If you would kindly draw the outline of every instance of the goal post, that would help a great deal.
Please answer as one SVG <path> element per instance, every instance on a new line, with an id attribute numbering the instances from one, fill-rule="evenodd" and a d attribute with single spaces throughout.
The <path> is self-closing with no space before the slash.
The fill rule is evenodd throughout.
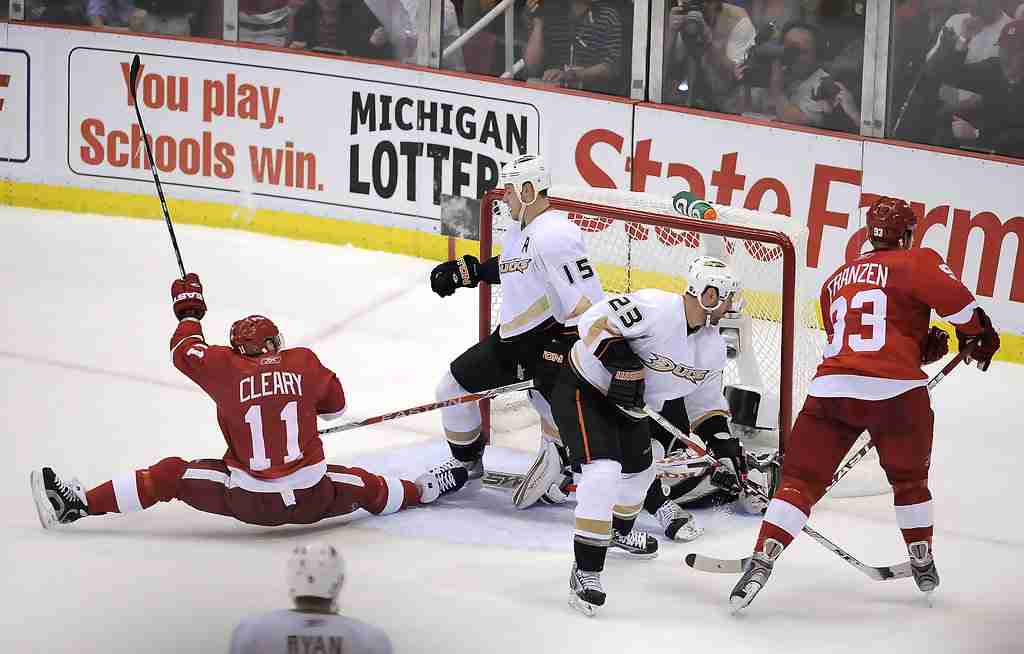
<path id="1" fill-rule="evenodd" d="M 733 361 L 725 383 L 760 386 L 764 392 L 777 398 L 777 431 L 780 451 L 792 426 L 795 403 L 801 400 L 821 354 L 818 342 L 798 353 L 795 341 L 808 330 L 815 331 L 807 340 L 824 341 L 818 324 L 816 294 L 799 285 L 799 257 L 806 252 L 806 227 L 786 216 L 714 204 L 717 219 L 707 220 L 680 214 L 674 198 L 643 193 L 555 185 L 547 193 L 553 209 L 565 211 L 582 230 L 589 259 L 597 269 L 606 293 L 625 293 L 652 286 L 680 292 L 685 288 L 685 270 L 690 261 L 701 253 L 725 257 L 739 273 L 747 300 L 742 323 L 750 333 L 743 335 L 749 363 L 744 367 Z M 492 202 L 501 199 L 501 190 L 486 192 L 480 207 L 480 258 L 483 262 L 496 254 L 502 227 L 493 223 Z M 479 337 L 486 338 L 496 326 L 501 287 L 479 284 Z M 491 409 L 483 406 L 484 428 L 490 434 Z"/>

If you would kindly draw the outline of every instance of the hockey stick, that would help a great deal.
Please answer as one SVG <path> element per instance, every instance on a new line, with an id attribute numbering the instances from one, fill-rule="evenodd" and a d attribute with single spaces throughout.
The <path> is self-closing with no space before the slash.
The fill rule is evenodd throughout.
<path id="1" fill-rule="evenodd" d="M 434 410 L 449 406 L 478 401 L 484 399 L 489 399 L 505 393 L 526 390 L 533 388 L 533 380 L 524 381 L 476 393 L 472 393 L 460 396 L 444 401 L 421 405 L 398 411 L 351 422 L 328 428 L 319 430 L 318 434 L 323 435 L 345 431 Z"/>
<path id="2" fill-rule="evenodd" d="M 820 544 L 872 579 L 881 580 L 911 576 L 909 561 L 893 566 L 872 566 L 864 564 L 814 529 L 805 524 L 803 531 Z M 645 406 L 644 412 L 667 431 L 682 442 L 700 458 L 705 460 L 712 459 L 707 464 L 713 468 L 719 468 L 722 464 L 710 456 L 707 451 L 660 414 Z M 725 573 L 741 573 L 748 559 L 730 560 L 722 560 L 705 557 L 697 558 L 696 554 L 690 553 L 683 559 L 688 566 L 703 571 Z M 766 501 L 770 500 L 765 492 L 751 482 L 746 482 L 746 490 Z"/>
<path id="3" fill-rule="evenodd" d="M 149 138 L 142 118 L 137 95 L 137 85 L 140 66 L 140 58 L 137 53 L 133 58 L 129 73 L 129 88 L 142 135 L 143 141 L 154 180 L 161 206 L 181 275 L 182 280 L 186 275 L 185 270 L 165 199 L 151 147 Z"/>
<path id="4" fill-rule="evenodd" d="M 884 580 L 907 577 L 911 574 L 908 562 L 887 566 L 868 566 L 855 559 L 819 533 L 805 525 L 804 531 L 824 546 L 873 579 Z M 719 559 L 692 553 L 685 556 L 685 562 L 689 567 L 702 571 L 708 572 L 740 574 L 744 569 L 750 558 L 734 559 Z M 826 493 L 840 481 L 873 447 L 873 443 L 869 441 L 850 457 L 844 465 L 834 474 L 831 482 L 826 489 Z M 926 387 L 929 392 L 933 389 L 964 360 L 968 350 L 964 350 L 951 360 L 928 383 Z"/>

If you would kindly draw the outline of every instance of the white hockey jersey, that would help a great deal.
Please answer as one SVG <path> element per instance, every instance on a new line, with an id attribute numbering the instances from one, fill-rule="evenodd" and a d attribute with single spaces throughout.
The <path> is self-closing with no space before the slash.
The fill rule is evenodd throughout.
<path id="1" fill-rule="evenodd" d="M 523 229 L 517 221 L 507 229 L 503 239 L 499 265 L 502 295 L 499 334 L 503 338 L 510 338 L 526 332 L 551 318 L 567 326 L 574 326 L 583 310 L 604 297 L 598 274 L 588 260 L 580 230 L 568 217 L 567 212 L 550 209 L 535 218 Z"/>
<path id="2" fill-rule="evenodd" d="M 595 354 L 606 340 L 624 338 L 644 364 L 645 404 L 659 412 L 666 401 L 683 397 L 692 427 L 713 415 L 729 415 L 727 403 L 723 395 L 723 371 L 727 361 L 726 344 L 717 326 L 706 326 L 688 336 L 682 295 L 656 289 L 644 289 L 625 295 L 608 297 L 584 313 L 578 324 L 581 339 L 571 348 L 572 365 L 583 378 L 606 393 L 612 376 Z"/>
<path id="3" fill-rule="evenodd" d="M 233 634 L 230 647 L 230 654 L 303 654 L 309 652 L 323 652 L 327 654 L 391 654 L 392 648 L 389 637 L 379 628 L 355 619 L 336 614 L 310 612 L 293 610 L 280 610 L 250 617 L 238 625 Z"/>

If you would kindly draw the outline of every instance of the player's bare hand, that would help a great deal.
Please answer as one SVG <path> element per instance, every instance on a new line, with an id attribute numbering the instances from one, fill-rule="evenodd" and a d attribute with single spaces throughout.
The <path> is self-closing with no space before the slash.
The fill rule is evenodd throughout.
<path id="1" fill-rule="evenodd" d="M 545 70 L 542 76 L 543 81 L 554 82 L 562 81 L 561 80 L 563 76 L 563 70 L 556 68 L 552 68 Z"/>
<path id="2" fill-rule="evenodd" d="M 979 130 L 960 116 L 954 115 L 952 119 L 952 133 L 957 140 L 964 141 L 973 141 L 978 139 L 980 135 Z"/>
<path id="3" fill-rule="evenodd" d="M 539 17 L 538 13 L 541 8 L 542 0 L 527 0 L 526 7 L 527 13 L 531 18 L 535 17 Z"/>
<path id="4" fill-rule="evenodd" d="M 369 41 L 374 47 L 382 47 L 388 43 L 388 38 L 386 30 L 382 27 L 377 27 L 371 35 Z"/>
<path id="5" fill-rule="evenodd" d="M 207 307 L 203 295 L 203 288 L 199 276 L 195 273 L 188 273 L 184 279 L 176 279 L 172 282 L 171 291 L 174 313 L 178 320 L 189 318 L 202 319 L 207 311 Z"/>
<path id="6" fill-rule="evenodd" d="M 288 46 L 289 48 L 294 49 L 306 49 L 308 43 L 304 41 L 292 41 Z"/>

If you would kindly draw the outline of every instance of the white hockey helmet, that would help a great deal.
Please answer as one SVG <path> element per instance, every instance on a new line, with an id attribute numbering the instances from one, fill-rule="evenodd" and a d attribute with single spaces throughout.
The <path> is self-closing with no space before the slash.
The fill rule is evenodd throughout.
<path id="1" fill-rule="evenodd" d="M 733 311 L 738 311 L 742 308 L 736 304 L 741 300 L 740 294 L 742 287 L 740 280 L 730 266 L 720 258 L 704 255 L 696 258 L 690 263 L 687 273 L 687 279 L 688 285 L 686 293 L 697 298 L 703 308 L 709 312 L 714 311 L 730 299 L 734 300 Z M 702 296 L 708 287 L 714 287 L 718 293 L 718 303 L 712 306 L 704 305 Z"/>
<path id="2" fill-rule="evenodd" d="M 343 558 L 334 546 L 323 542 L 295 546 L 288 563 L 288 573 L 289 595 L 292 600 L 298 597 L 312 597 L 336 600 L 345 579 L 345 564 Z"/>
<path id="3" fill-rule="evenodd" d="M 502 167 L 499 175 L 498 186 L 503 189 L 507 184 L 512 184 L 521 201 L 523 187 L 527 182 L 533 186 L 535 193 L 534 202 L 541 191 L 546 191 L 551 185 L 551 177 L 549 169 L 539 155 L 527 154 L 518 157 L 507 163 Z"/>

